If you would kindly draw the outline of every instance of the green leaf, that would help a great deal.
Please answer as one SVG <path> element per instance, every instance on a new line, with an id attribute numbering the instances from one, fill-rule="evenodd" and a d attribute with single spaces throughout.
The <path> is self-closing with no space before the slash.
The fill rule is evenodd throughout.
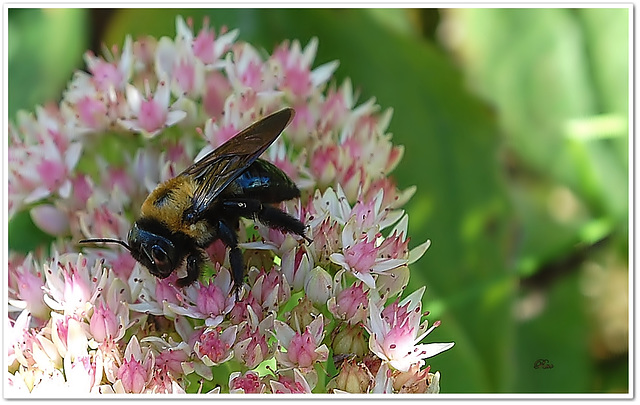
<path id="1" fill-rule="evenodd" d="M 14 251 L 25 254 L 36 250 L 36 248 L 49 245 L 54 239 L 52 236 L 47 234 L 38 228 L 33 222 L 28 209 L 17 213 L 12 217 L 8 224 L 8 246 L 10 251 Z"/>
<path id="2" fill-rule="evenodd" d="M 535 300 L 541 301 L 541 313 L 520 323 L 517 332 L 517 346 L 514 362 L 517 379 L 516 392 L 575 393 L 581 392 L 585 393 L 592 392 L 588 382 L 593 378 L 594 368 L 589 358 L 587 341 L 583 337 L 587 335 L 587 321 L 583 306 L 584 298 L 579 290 L 578 274 L 574 274 L 570 277 L 562 280 L 547 291 L 527 291 L 522 294 L 520 305 L 525 307 Z M 547 360 L 552 368 L 541 367 L 542 363 L 536 364 L 538 360 Z"/>

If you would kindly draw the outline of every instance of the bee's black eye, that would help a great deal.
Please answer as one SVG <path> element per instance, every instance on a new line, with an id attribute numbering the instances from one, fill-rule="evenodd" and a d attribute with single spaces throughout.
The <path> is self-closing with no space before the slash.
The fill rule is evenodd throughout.
<path id="1" fill-rule="evenodd" d="M 166 253 L 161 247 L 157 245 L 153 245 L 151 249 L 151 253 L 153 261 L 155 262 L 156 266 L 162 267 L 167 264 L 168 260 L 168 257 Z"/>

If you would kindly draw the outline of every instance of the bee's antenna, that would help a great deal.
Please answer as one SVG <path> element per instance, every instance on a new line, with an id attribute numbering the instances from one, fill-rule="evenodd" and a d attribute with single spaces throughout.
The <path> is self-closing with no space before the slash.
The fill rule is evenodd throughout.
<path id="1" fill-rule="evenodd" d="M 104 238 L 97 238 L 95 239 L 84 239 L 79 241 L 78 243 L 116 243 L 121 245 L 127 249 L 127 250 L 131 251 L 131 249 L 129 245 L 125 242 L 121 240 L 116 239 Z"/>

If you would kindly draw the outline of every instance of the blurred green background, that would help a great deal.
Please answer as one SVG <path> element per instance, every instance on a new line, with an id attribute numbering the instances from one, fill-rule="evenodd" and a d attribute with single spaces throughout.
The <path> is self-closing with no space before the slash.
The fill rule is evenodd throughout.
<path id="1" fill-rule="evenodd" d="M 34 110 L 35 104 L 59 100 L 73 70 L 85 67 L 81 56 L 87 48 L 101 54 L 101 44 L 122 46 L 125 34 L 175 37 L 175 16 L 192 17 L 198 30 L 206 14 L 217 31 L 222 26 L 240 29 L 240 38 L 270 52 L 284 39 L 299 39 L 303 46 L 314 36 L 320 40 L 315 66 L 338 59 L 337 84 L 349 76 L 360 93 L 359 103 L 373 96 L 382 107 L 395 109 L 390 128 L 395 143 L 405 145 L 405 156 L 394 174 L 401 188 L 417 185 L 417 193 L 407 206 L 412 247 L 430 238 L 433 244 L 422 259 L 412 266 L 410 291 L 427 284 L 423 308 L 431 311 L 430 320 L 442 319 L 442 326 L 429 336 L 428 341 L 456 341 L 456 347 L 429 360 L 433 370 L 442 372 L 441 391 L 446 393 L 628 393 L 628 357 L 629 49 L 630 9 L 353 9 L 217 10 L 129 9 L 123 10 L 9 9 L 8 18 L 9 119 L 14 120 L 18 109 Z M 28 216 L 19 216 L 20 226 L 30 226 Z"/>

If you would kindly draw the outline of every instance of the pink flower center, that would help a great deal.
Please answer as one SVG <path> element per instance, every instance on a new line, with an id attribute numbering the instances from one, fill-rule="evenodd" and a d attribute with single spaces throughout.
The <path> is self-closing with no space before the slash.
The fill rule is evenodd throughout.
<path id="1" fill-rule="evenodd" d="M 176 350 L 170 349 L 161 352 L 156 358 L 155 362 L 156 366 L 161 366 L 166 368 L 177 375 L 183 374 L 181 363 L 187 360 L 188 355 L 182 350 Z"/>
<path id="2" fill-rule="evenodd" d="M 230 388 L 235 389 L 243 389 L 245 393 L 260 393 L 260 388 L 261 386 L 259 378 L 257 374 L 249 372 L 243 377 L 238 377 L 232 381 Z"/>
<path id="3" fill-rule="evenodd" d="M 98 127 L 98 118 L 106 116 L 106 108 L 104 104 L 100 101 L 96 99 L 85 96 L 77 104 L 77 109 L 79 116 L 80 120 L 87 125 L 92 128 Z"/>
<path id="4" fill-rule="evenodd" d="M 305 96 L 310 91 L 312 84 L 309 70 L 305 68 L 297 66 L 293 66 L 287 70 L 284 82 L 284 86 L 289 88 L 295 96 Z"/>
<path id="5" fill-rule="evenodd" d="M 225 101 L 231 92 L 231 87 L 227 79 L 221 74 L 217 72 L 212 72 L 207 76 L 205 85 L 206 89 L 205 93 L 203 96 L 203 102 L 204 108 L 207 114 L 212 117 L 219 116 L 223 110 Z"/>
<path id="6" fill-rule="evenodd" d="M 112 84 L 117 89 L 119 89 L 124 78 L 122 74 L 115 65 L 104 61 L 98 61 L 91 70 L 92 73 L 97 86 L 101 91 L 106 92 Z"/>
<path id="7" fill-rule="evenodd" d="M 181 60 L 175 68 L 174 72 L 174 76 L 178 84 L 182 90 L 186 93 L 190 93 L 194 89 L 195 77 L 195 68 L 192 64 L 185 60 Z"/>
<path id="8" fill-rule="evenodd" d="M 325 171 L 330 164 L 335 168 L 339 159 L 339 148 L 335 145 L 330 145 L 325 147 L 321 147 L 315 150 L 311 158 L 310 165 L 313 173 L 318 177 L 322 177 Z"/>
<path id="9" fill-rule="evenodd" d="M 140 110 L 138 120 L 141 128 L 148 132 L 152 132 L 163 127 L 168 112 L 153 100 L 143 100 L 140 106 Z"/>
<path id="10" fill-rule="evenodd" d="M 367 308 L 368 299 L 366 294 L 363 289 L 362 284 L 358 284 L 350 287 L 340 292 L 337 297 L 337 303 L 340 309 L 344 314 L 347 319 L 353 318 L 356 314 L 358 310 Z"/>
<path id="11" fill-rule="evenodd" d="M 224 359 L 230 347 L 226 342 L 222 341 L 219 337 L 219 332 L 214 331 L 204 333 L 200 336 L 199 340 L 201 344 L 199 350 L 202 355 L 205 355 L 214 362 L 218 363 Z"/>
<path id="12" fill-rule="evenodd" d="M 345 259 L 348 265 L 354 270 L 363 273 L 370 272 L 375 263 L 377 251 L 376 250 L 374 241 L 367 242 L 357 242 L 354 246 L 346 248 L 344 251 Z"/>
<path id="13" fill-rule="evenodd" d="M 261 72 L 261 65 L 256 62 L 257 61 L 251 60 L 245 70 L 241 73 L 240 78 L 241 82 L 246 86 L 252 88 L 260 88 L 261 86 L 262 75 Z"/>
<path id="14" fill-rule="evenodd" d="M 407 354 L 402 352 L 407 352 L 414 347 L 414 329 L 406 325 L 404 326 L 396 326 L 391 329 L 385 338 L 383 344 L 385 353 L 399 353 L 400 355 Z M 393 355 L 390 357 L 398 357 Z"/>
<path id="15" fill-rule="evenodd" d="M 193 49 L 194 55 L 198 57 L 203 63 L 208 64 L 213 63 L 214 59 L 214 37 L 215 39 L 214 32 L 202 29 L 194 40 L 193 45 Z"/>
<path id="16" fill-rule="evenodd" d="M 284 376 L 281 376 L 279 380 L 279 381 L 285 388 L 289 390 L 289 391 L 284 392 L 276 389 L 275 393 L 305 393 L 305 390 L 303 386 L 300 382 L 295 382 L 294 380 Z"/>
<path id="17" fill-rule="evenodd" d="M 244 361 L 246 365 L 252 364 L 256 365 L 263 360 L 264 360 L 264 356 L 268 353 L 268 345 L 265 336 L 257 333 L 252 336 L 247 348 Z"/>
<path id="18" fill-rule="evenodd" d="M 66 168 L 62 162 L 55 161 L 47 159 L 43 159 L 41 163 L 37 165 L 36 169 L 42 180 L 48 190 L 53 191 L 61 186 L 66 177 Z"/>

